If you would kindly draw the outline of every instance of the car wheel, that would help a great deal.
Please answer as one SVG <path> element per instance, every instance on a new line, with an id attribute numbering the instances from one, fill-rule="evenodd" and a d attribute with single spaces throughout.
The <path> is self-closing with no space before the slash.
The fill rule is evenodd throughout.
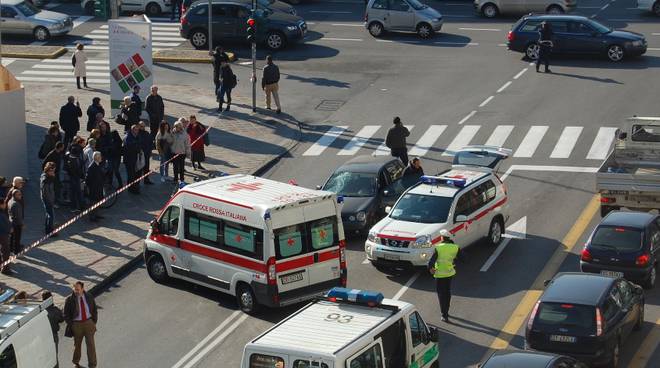
<path id="1" fill-rule="evenodd" d="M 50 38 L 50 34 L 47 28 L 43 27 L 44 26 L 40 26 L 35 28 L 33 32 L 34 36 L 37 41 L 46 41 Z"/>
<path id="2" fill-rule="evenodd" d="M 651 289 L 655 287 L 656 280 L 657 276 L 657 271 L 658 265 L 656 264 L 652 268 L 648 278 L 644 282 L 642 286 L 647 289 Z"/>
<path id="3" fill-rule="evenodd" d="M 498 8 L 495 4 L 491 3 L 487 3 L 482 7 L 481 12 L 484 17 L 489 18 L 493 18 L 497 17 L 499 13 L 499 9 Z"/>
<path id="4" fill-rule="evenodd" d="M 536 43 L 529 43 L 525 48 L 525 53 L 526 57 L 530 60 L 537 60 L 539 56 L 540 48 L 538 44 Z"/>
<path id="5" fill-rule="evenodd" d="M 501 221 L 498 217 L 492 220 L 489 229 L 488 240 L 491 245 L 496 246 L 501 242 L 504 231 L 503 230 L 503 226 Z"/>
<path id="6" fill-rule="evenodd" d="M 609 363 L 608 361 L 607 367 L 610 368 L 617 368 L 618 366 L 619 361 L 620 347 L 619 349 L 620 342 L 619 344 L 618 340 L 612 352 L 612 358 Z"/>
<path id="7" fill-rule="evenodd" d="M 379 22 L 372 22 L 369 26 L 369 33 L 374 37 L 378 37 L 382 36 L 384 32 L 384 28 L 382 24 Z"/>
<path id="8" fill-rule="evenodd" d="M 609 60 L 614 62 L 618 62 L 624 59 L 624 50 L 621 46 L 617 45 L 612 45 L 608 47 L 607 54 Z"/>
<path id="9" fill-rule="evenodd" d="M 198 29 L 193 31 L 192 31 L 190 35 L 190 41 L 192 45 L 193 46 L 197 49 L 206 49 L 208 46 L 208 42 L 209 42 L 206 30 Z"/>
<path id="10" fill-rule="evenodd" d="M 285 37 L 282 33 L 278 32 L 271 32 L 267 34 L 266 39 L 266 46 L 271 50 L 275 51 L 280 50 L 285 47 L 286 43 L 286 41 Z"/>
<path id="11" fill-rule="evenodd" d="M 656 1 L 653 7 L 653 12 L 656 16 L 660 16 L 660 1 Z"/>
<path id="12" fill-rule="evenodd" d="M 641 330 L 644 320 L 644 310 L 645 312 L 644 304 L 642 304 L 640 308 L 640 313 L 637 321 L 633 328 L 633 330 L 637 331 Z"/>
<path id="13" fill-rule="evenodd" d="M 432 36 L 434 32 L 431 26 L 427 23 L 422 23 L 417 26 L 417 33 L 419 37 L 424 39 L 428 38 Z"/>
<path id="14" fill-rule="evenodd" d="M 157 254 L 153 254 L 148 258 L 147 263 L 147 270 L 149 275 L 155 282 L 159 283 L 163 283 L 168 280 L 169 277 L 167 273 L 167 269 L 165 264 L 161 256 Z"/>
<path id="15" fill-rule="evenodd" d="M 546 11 L 547 14 L 557 15 L 564 14 L 565 12 L 563 8 L 557 5 L 552 5 L 548 7 Z"/>
<path id="16" fill-rule="evenodd" d="M 237 287 L 236 295 L 237 303 L 240 309 L 244 312 L 249 314 L 253 314 L 257 311 L 258 307 L 257 301 L 251 288 L 245 284 L 241 283 Z"/>
<path id="17" fill-rule="evenodd" d="M 94 15 L 95 11 L 94 6 L 95 2 L 93 1 L 88 1 L 85 5 L 85 13 L 89 15 Z"/>
<path id="18" fill-rule="evenodd" d="M 145 13 L 149 16 L 156 16 L 160 14 L 161 14 L 161 10 L 160 6 L 156 3 L 154 2 L 148 3 L 145 9 Z"/>

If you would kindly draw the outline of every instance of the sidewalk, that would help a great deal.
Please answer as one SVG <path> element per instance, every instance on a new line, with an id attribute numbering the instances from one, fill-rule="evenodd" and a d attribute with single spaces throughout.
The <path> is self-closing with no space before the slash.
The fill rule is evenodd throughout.
<path id="1" fill-rule="evenodd" d="M 133 263 L 139 261 L 149 222 L 162 207 L 175 187 L 171 182 L 161 183 L 158 174 L 152 174 L 153 186 L 142 186 L 142 194 L 137 196 L 123 192 L 113 207 L 102 212 L 105 219 L 93 224 L 85 217 L 62 231 L 57 238 L 48 239 L 44 245 L 29 252 L 12 267 L 15 272 L 12 276 L 0 275 L 0 286 L 23 290 L 38 298 L 42 290 L 51 290 L 57 304 L 62 304 L 74 281 L 82 280 L 88 290 L 100 287 L 110 277 L 119 273 Z M 171 124 L 180 116 L 196 115 L 198 120 L 212 129 L 210 133 L 210 146 L 206 147 L 206 173 L 194 172 L 187 159 L 186 182 L 193 182 L 193 174 L 204 180 L 209 173 L 220 171 L 231 173 L 254 173 L 269 163 L 286 154 L 297 143 L 300 133 L 297 122 L 288 115 L 253 114 L 248 100 L 240 97 L 234 99 L 231 111 L 218 114 L 215 98 L 208 91 L 188 86 L 159 85 L 159 93 L 163 96 L 166 108 L 166 118 Z M 45 214 L 39 196 L 39 178 L 41 166 L 37 153 L 50 121 L 58 119 L 60 106 L 64 104 L 67 96 L 72 95 L 80 99 L 83 112 L 80 135 L 86 138 L 86 109 L 93 97 L 99 96 L 108 115 L 110 103 L 108 92 L 99 90 L 79 90 L 72 86 L 38 86 L 30 83 L 26 88 L 26 110 L 29 164 L 29 180 L 24 191 L 26 206 L 26 224 L 22 242 L 26 247 L 43 235 Z M 55 213 L 55 224 L 61 224 L 73 216 L 68 207 L 62 205 Z M 156 168 L 158 163 L 154 154 L 149 168 Z M 119 128 L 113 119 L 107 118 L 112 128 Z M 182 96 L 188 101 L 174 101 Z M 122 165 L 121 171 L 125 181 L 126 175 Z"/>

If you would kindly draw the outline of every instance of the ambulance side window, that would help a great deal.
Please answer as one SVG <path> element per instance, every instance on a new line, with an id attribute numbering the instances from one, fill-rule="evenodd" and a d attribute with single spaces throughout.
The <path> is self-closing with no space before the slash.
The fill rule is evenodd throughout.
<path id="1" fill-rule="evenodd" d="M 284 359 L 278 356 L 275 356 L 263 354 L 252 354 L 250 357 L 250 363 L 249 368 L 285 368 L 284 363 L 285 365 Z"/>
<path id="2" fill-rule="evenodd" d="M 13 346 L 14 345 L 9 345 L 0 355 L 0 368 L 17 368 L 17 362 L 15 352 Z"/>
<path id="3" fill-rule="evenodd" d="M 328 368 L 328 365 L 325 363 L 320 363 L 317 361 L 310 362 L 309 360 L 302 360 L 298 359 L 293 362 L 292 368 Z"/>
<path id="4" fill-rule="evenodd" d="M 383 368 L 383 361 L 382 348 L 380 343 L 376 341 L 376 343 L 355 357 L 350 360 L 348 367 L 351 368 Z"/>
<path id="5" fill-rule="evenodd" d="M 223 220 L 192 211 L 185 210 L 185 238 L 192 241 L 211 247 L 261 260 L 263 255 L 263 230 Z"/>
<path id="6" fill-rule="evenodd" d="M 319 250 L 330 247 L 336 244 L 336 240 L 338 237 L 337 224 L 336 217 L 328 217 L 322 219 L 316 220 L 309 223 L 312 251 Z"/>
<path id="7" fill-rule="evenodd" d="M 466 216 L 470 214 L 470 197 L 469 193 L 465 193 L 458 199 L 454 213 L 454 220 L 455 220 L 457 216 L 462 215 L 467 215 Z"/>
<path id="8" fill-rule="evenodd" d="M 214 247 L 218 247 L 220 237 L 218 232 L 220 227 L 219 221 L 209 216 L 190 211 L 186 211 L 185 232 L 185 238 L 197 242 Z"/>
<path id="9" fill-rule="evenodd" d="M 179 219 L 180 215 L 180 211 L 179 207 L 173 206 L 167 209 L 165 213 L 160 220 L 160 229 L 162 234 L 167 235 L 176 235 L 178 231 Z"/>
<path id="10" fill-rule="evenodd" d="M 235 253 L 261 260 L 263 251 L 263 230 L 258 229 L 232 222 L 224 221 L 224 240 L 223 249 Z"/>
<path id="11" fill-rule="evenodd" d="M 427 343 L 429 341 L 429 337 L 427 335 L 427 330 L 425 325 L 423 321 L 417 312 L 415 312 L 409 316 L 409 321 L 413 348 L 421 344 Z"/>

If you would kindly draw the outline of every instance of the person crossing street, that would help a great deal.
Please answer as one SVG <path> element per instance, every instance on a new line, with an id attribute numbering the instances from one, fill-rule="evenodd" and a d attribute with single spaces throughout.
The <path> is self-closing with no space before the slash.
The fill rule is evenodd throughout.
<path id="1" fill-rule="evenodd" d="M 391 151 L 391 155 L 394 157 L 398 157 L 402 161 L 404 165 L 408 165 L 407 146 L 406 139 L 410 134 L 409 130 L 402 124 L 400 117 L 395 117 L 393 120 L 394 127 L 390 128 L 387 135 L 386 140 L 386 145 Z"/>
<path id="2" fill-rule="evenodd" d="M 541 25 L 539 32 L 539 52 L 538 57 L 536 63 L 536 72 L 539 72 L 539 70 L 541 63 L 544 63 L 546 73 L 551 73 L 549 66 L 549 58 L 552 51 L 553 45 L 553 38 L 554 34 L 551 27 L 550 23 L 544 21 Z"/>
<path id="3" fill-rule="evenodd" d="M 436 245 L 434 254 L 429 261 L 428 266 L 429 271 L 436 280 L 436 290 L 441 310 L 442 321 L 449 322 L 449 312 L 451 297 L 451 282 L 456 273 L 454 265 L 456 259 L 463 261 L 459 246 L 453 243 L 451 233 L 444 229 L 440 231 L 441 239 L 440 243 Z"/>

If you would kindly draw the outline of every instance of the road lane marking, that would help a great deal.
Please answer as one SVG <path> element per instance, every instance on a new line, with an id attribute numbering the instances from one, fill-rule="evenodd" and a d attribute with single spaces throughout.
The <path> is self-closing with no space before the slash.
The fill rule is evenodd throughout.
<path id="1" fill-rule="evenodd" d="M 44 75 L 49 76 L 47 75 L 56 76 L 72 76 L 72 71 L 63 71 L 41 70 L 33 70 L 29 69 L 31 70 L 26 70 L 20 73 L 22 75 Z M 85 74 L 89 77 L 107 77 L 109 72 L 88 72 Z"/>
<path id="2" fill-rule="evenodd" d="M 237 316 L 242 313 L 240 310 L 235 311 L 228 317 L 217 327 L 203 339 L 191 350 L 176 363 L 174 364 L 172 368 L 179 368 L 199 350 L 205 345 L 216 335 L 221 331 Z"/>
<path id="3" fill-rule="evenodd" d="M 526 239 L 526 225 L 527 217 L 525 216 L 507 228 L 504 237 L 505 237 L 484 264 L 480 270 L 480 272 L 487 272 L 497 258 L 507 246 L 509 242 L 513 239 Z"/>
<path id="4" fill-rule="evenodd" d="M 389 43 L 393 43 L 395 41 L 389 40 L 376 39 L 377 42 Z"/>
<path id="5" fill-rule="evenodd" d="M 66 69 L 66 66 L 55 64 L 37 64 L 33 66 L 33 69 L 42 69 L 61 70 L 64 66 Z M 107 65 L 87 65 L 85 70 L 98 70 L 107 72 L 103 76 L 107 76 L 109 72 L 109 66 Z M 68 73 L 71 74 L 70 70 Z M 70 67 L 67 68 L 70 69 Z"/>
<path id="6" fill-rule="evenodd" d="M 501 93 L 503 91 L 512 84 L 512 81 L 507 81 L 504 85 L 497 90 L 496 93 Z"/>
<path id="7" fill-rule="evenodd" d="M 323 37 L 318 40 L 337 41 L 345 41 L 362 42 L 363 40 L 364 39 L 358 38 L 337 38 L 327 37 Z"/>
<path id="8" fill-rule="evenodd" d="M 660 51 L 660 48 L 647 48 L 647 51 Z"/>
<path id="9" fill-rule="evenodd" d="M 653 36 L 660 36 L 660 33 L 652 33 Z"/>
<path id="10" fill-rule="evenodd" d="M 17 60 L 13 59 L 2 58 L 2 65 L 6 67 L 7 66 L 14 62 L 15 61 Z"/>
<path id="11" fill-rule="evenodd" d="M 361 263 L 361 264 L 366 265 L 364 264 L 368 264 L 370 263 L 369 259 L 365 258 Z"/>
<path id="12" fill-rule="evenodd" d="M 303 156 L 318 156 L 336 140 L 349 126 L 336 126 L 332 127 L 325 133 L 308 149 L 303 153 Z"/>
<path id="13" fill-rule="evenodd" d="M 20 81 L 27 82 L 38 82 L 61 83 L 75 83 L 75 79 L 73 76 L 65 78 L 63 77 L 54 78 L 34 77 L 30 77 L 19 75 L 15 77 Z M 87 80 L 88 84 L 109 84 L 111 80 L 107 79 L 102 79 L 88 78 Z"/>
<path id="14" fill-rule="evenodd" d="M 516 80 L 522 76 L 528 69 L 529 68 L 525 68 L 522 70 L 513 77 L 514 80 Z"/>
<path id="15" fill-rule="evenodd" d="M 458 29 L 460 30 L 473 31 L 482 31 L 497 32 L 501 32 L 501 29 L 485 28 L 476 28 L 462 27 Z"/>
<path id="16" fill-rule="evenodd" d="M 458 122 L 458 125 L 461 125 L 467 121 L 475 115 L 477 111 L 475 110 L 472 111 L 462 119 Z"/>
<path id="17" fill-rule="evenodd" d="M 45 59 L 40 61 L 43 63 L 55 63 L 59 64 L 63 63 L 64 64 L 71 65 L 71 60 L 68 60 L 65 58 L 61 59 Z M 108 64 L 109 66 L 109 60 L 107 59 L 91 59 L 87 61 L 86 60 L 86 64 Z"/>
<path id="18" fill-rule="evenodd" d="M 419 139 L 416 143 L 414 147 L 410 150 L 409 155 L 414 156 L 424 156 L 435 143 L 437 140 L 446 129 L 447 125 L 431 125 Z"/>
<path id="19" fill-rule="evenodd" d="M 572 152 L 576 144 L 583 129 L 583 127 L 576 127 L 568 126 L 563 129 L 562 133 L 553 150 L 549 158 L 568 158 Z"/>
<path id="20" fill-rule="evenodd" d="M 440 41 L 436 41 L 432 43 L 434 44 L 445 45 L 455 45 L 474 46 L 478 46 L 479 44 L 480 43 L 469 42 L 471 43 L 460 42 L 456 42 Z"/>
<path id="21" fill-rule="evenodd" d="M 372 156 L 386 156 L 391 154 L 391 152 L 390 148 L 386 146 L 385 142 L 384 142 L 373 152 Z M 415 126 L 413 125 L 405 125 L 406 128 L 411 132 Z"/>
<path id="22" fill-rule="evenodd" d="M 479 105 L 479 107 L 483 107 L 489 103 L 494 97 L 494 95 L 492 95 L 490 96 Z"/>
<path id="23" fill-rule="evenodd" d="M 212 350 L 221 343 L 248 318 L 248 314 L 244 314 L 239 318 L 221 334 L 201 351 L 188 362 L 183 368 L 191 368 L 193 367 Z"/>
<path id="24" fill-rule="evenodd" d="M 94 18 L 93 16 L 80 16 L 73 20 L 73 29 L 77 28 L 78 27 L 88 21 Z"/>
<path id="25" fill-rule="evenodd" d="M 651 329 L 644 339 L 641 345 L 629 363 L 628 368 L 642 368 L 647 367 L 649 361 L 658 345 L 658 341 L 660 341 L 660 318 L 655 321 L 655 323 Z"/>
<path id="26" fill-rule="evenodd" d="M 606 4 L 602 7 L 600 9 L 601 11 L 604 10 L 609 7 L 610 4 L 608 4 L 610 3 Z"/>
<path id="27" fill-rule="evenodd" d="M 421 272 L 416 272 L 416 273 L 411 276 L 411 277 L 401 289 L 399 289 L 392 299 L 394 300 L 398 300 L 409 288 L 419 276 Z"/>
<path id="28" fill-rule="evenodd" d="M 586 158 L 589 159 L 601 160 L 605 159 L 610 150 L 610 146 L 615 138 L 615 133 L 618 128 L 608 127 L 600 127 L 596 137 L 588 153 Z"/>
<path id="29" fill-rule="evenodd" d="M 513 125 L 498 125 L 488 139 L 485 145 L 496 146 L 500 147 L 503 146 L 511 132 L 513 131 L 514 127 Z"/>
<path id="30" fill-rule="evenodd" d="M 597 167 L 587 167 L 565 166 L 539 165 L 511 165 L 507 170 L 501 177 L 502 182 L 515 171 L 524 171 L 547 172 L 559 172 L 582 173 L 596 173 L 599 168 Z"/>
<path id="31" fill-rule="evenodd" d="M 540 144 L 549 127 L 547 126 L 531 126 L 523 140 L 518 148 L 514 154 L 514 157 L 520 157 L 529 158 L 533 156 L 536 150 Z"/>
<path id="32" fill-rule="evenodd" d="M 337 155 L 344 156 L 350 155 L 354 155 L 363 145 L 367 143 L 370 138 L 380 129 L 380 125 L 365 125 L 360 131 L 355 134 L 349 142 L 345 145 L 343 149 L 338 152 Z"/>
<path id="33" fill-rule="evenodd" d="M 492 354 L 493 350 L 507 349 L 511 341 L 526 321 L 534 305 L 541 295 L 544 288 L 544 281 L 553 277 L 559 269 L 562 263 L 576 244 L 598 211 L 600 207 L 599 195 L 594 195 L 583 210 L 573 226 L 562 240 L 560 245 L 553 254 L 522 299 L 498 335 L 491 344 L 482 361 Z"/>
<path id="34" fill-rule="evenodd" d="M 471 141 L 479 130 L 482 125 L 465 125 L 454 139 L 449 145 L 443 153 L 442 156 L 453 156 L 455 152 L 470 144 Z"/>

